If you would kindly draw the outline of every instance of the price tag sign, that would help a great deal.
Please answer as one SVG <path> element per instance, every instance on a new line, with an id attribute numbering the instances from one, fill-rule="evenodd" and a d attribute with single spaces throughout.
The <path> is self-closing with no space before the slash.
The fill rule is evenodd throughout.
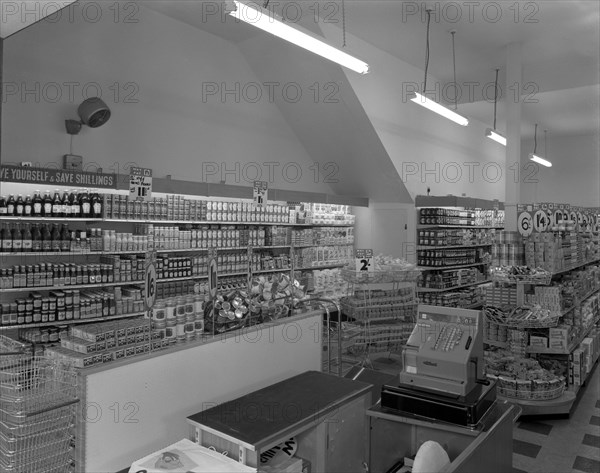
<path id="1" fill-rule="evenodd" d="M 146 252 L 144 282 L 144 290 L 143 297 L 146 310 L 152 309 L 156 300 L 157 288 L 157 277 L 155 261 L 156 261 L 156 252 L 152 251 L 153 252 Z"/>
<path id="2" fill-rule="evenodd" d="M 217 292 L 218 277 L 217 264 L 215 257 L 209 259 L 208 266 L 208 283 L 211 300 L 213 300 L 216 298 Z"/>
<path id="3" fill-rule="evenodd" d="M 129 192 L 129 200 L 140 200 L 149 201 L 152 197 L 152 170 L 147 168 L 131 167 L 130 169 Z"/>
<path id="4" fill-rule="evenodd" d="M 522 236 L 529 236 L 533 231 L 533 220 L 531 214 L 528 212 L 521 212 L 518 217 L 517 227 L 519 232 Z"/>
<path id="5" fill-rule="evenodd" d="M 374 265 L 372 260 L 373 258 L 373 249 L 355 249 L 355 265 L 356 271 L 366 271 L 370 272 L 374 271 Z"/>
<path id="6" fill-rule="evenodd" d="M 546 211 L 542 210 L 537 210 L 534 215 L 533 219 L 534 227 L 535 232 L 544 232 L 547 230 L 549 222 L 547 216 Z"/>
<path id="7" fill-rule="evenodd" d="M 253 192 L 253 197 L 254 203 L 256 207 L 262 207 L 266 206 L 268 198 L 268 181 L 254 181 Z"/>

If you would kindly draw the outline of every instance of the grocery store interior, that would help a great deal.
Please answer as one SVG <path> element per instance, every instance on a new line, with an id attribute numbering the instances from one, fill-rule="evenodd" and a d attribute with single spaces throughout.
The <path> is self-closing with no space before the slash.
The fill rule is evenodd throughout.
<path id="1" fill-rule="evenodd" d="M 598 472 L 600 465 L 600 3 L 594 0 L 497 2 L 378 0 L 69 0 L 57 1 L 0 2 L 0 470 L 12 473 L 294 472 L 299 473 Z"/>

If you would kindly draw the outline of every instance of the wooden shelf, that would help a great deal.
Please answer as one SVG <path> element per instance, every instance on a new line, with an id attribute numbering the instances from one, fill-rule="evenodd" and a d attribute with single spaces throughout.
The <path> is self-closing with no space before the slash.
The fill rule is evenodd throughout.
<path id="1" fill-rule="evenodd" d="M 436 228 L 444 228 L 467 229 L 504 229 L 504 226 L 491 226 L 469 225 L 463 225 L 441 224 L 417 224 L 417 229 Z"/>
<path id="2" fill-rule="evenodd" d="M 492 281 L 490 280 L 485 280 L 462 285 L 455 286 L 447 288 L 439 289 L 435 288 L 417 287 L 417 292 L 425 293 L 438 292 L 446 292 L 456 290 L 463 288 L 489 283 Z"/>
<path id="3" fill-rule="evenodd" d="M 6 325 L 0 326 L 0 330 L 33 328 L 57 326 L 62 325 L 69 325 L 83 323 L 100 322 L 119 319 L 137 317 L 145 315 L 146 311 L 102 317 L 85 318 L 58 321 L 22 324 Z"/>
<path id="4" fill-rule="evenodd" d="M 552 273 L 552 277 L 553 277 L 564 274 L 579 268 L 592 264 L 600 262 L 600 259 L 594 259 L 596 260 L 591 260 L 587 262 L 576 265 L 571 267 L 567 269 L 564 269 L 560 271 Z"/>
<path id="5" fill-rule="evenodd" d="M 600 317 L 596 317 L 587 329 L 574 340 L 570 343 L 567 349 L 543 348 L 533 347 L 527 347 L 526 352 L 530 354 L 558 354 L 567 355 L 577 348 L 577 347 L 590 332 L 594 327 L 596 323 L 600 320 Z"/>
<path id="6" fill-rule="evenodd" d="M 39 222 L 37 221 L 48 222 L 100 222 L 105 220 L 102 218 L 75 218 L 67 217 L 69 218 L 61 217 L 39 217 L 27 216 L 29 217 L 21 216 L 2 216 L 0 220 L 3 221 L 32 221 Z"/>
<path id="7" fill-rule="evenodd" d="M 328 269 L 339 268 L 343 267 L 347 265 L 347 263 L 341 264 L 343 263 L 330 263 L 332 264 L 328 264 L 316 266 L 297 268 L 294 269 L 297 271 L 315 270 Z"/>

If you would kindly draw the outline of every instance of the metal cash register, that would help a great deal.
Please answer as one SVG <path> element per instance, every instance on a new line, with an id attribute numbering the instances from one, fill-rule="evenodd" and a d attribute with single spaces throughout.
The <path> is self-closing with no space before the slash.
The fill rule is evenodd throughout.
<path id="1" fill-rule="evenodd" d="M 424 305 L 419 305 L 416 324 L 402 353 L 403 365 L 399 386 L 383 385 L 381 401 L 382 408 L 399 413 L 405 413 L 467 426 L 475 426 L 494 403 L 496 396 L 496 385 L 485 378 L 484 372 L 483 327 L 482 311 Z"/>

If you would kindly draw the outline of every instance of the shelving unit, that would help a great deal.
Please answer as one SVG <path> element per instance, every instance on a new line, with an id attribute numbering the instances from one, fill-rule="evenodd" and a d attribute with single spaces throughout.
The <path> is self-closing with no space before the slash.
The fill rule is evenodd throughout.
<path id="1" fill-rule="evenodd" d="M 585 338 L 589 336 L 600 320 L 600 312 L 597 305 L 590 307 L 597 312 L 584 329 L 579 331 L 575 337 L 563 342 L 563 347 L 539 346 L 527 344 L 524 354 L 531 357 L 538 358 L 543 367 L 548 361 L 543 360 L 557 360 L 551 362 L 566 366 L 565 378 L 566 388 L 560 397 L 548 400 L 540 398 L 536 400 L 502 397 L 508 401 L 519 404 L 523 410 L 523 415 L 544 415 L 569 414 L 572 407 L 577 398 L 577 394 L 589 375 L 592 371 L 589 366 L 587 372 L 581 364 L 574 365 L 573 357 Z M 600 291 L 600 281 L 597 271 L 592 270 L 589 275 L 570 279 L 570 281 L 587 281 L 582 285 L 573 285 L 581 291 L 593 286 L 584 293 L 572 295 L 573 299 L 572 305 L 557 312 L 555 308 L 558 303 L 554 298 L 549 299 L 551 305 L 547 306 L 555 318 L 557 325 L 574 311 L 579 309 Z M 547 277 L 538 280 L 525 277 L 516 277 L 512 284 L 516 292 L 516 307 L 526 307 L 526 293 L 532 287 L 551 284 L 551 281 L 567 275 L 571 272 L 598 263 L 598 258 L 593 258 L 587 261 L 572 265 L 567 269 L 563 269 L 549 273 Z M 512 328 L 526 333 L 525 340 L 530 336 L 545 337 L 548 345 L 553 339 L 553 325 L 544 325 L 539 328 Z M 562 334 L 560 340 L 572 335 L 573 327 L 564 323 L 555 332 Z M 509 342 L 484 339 L 486 344 L 503 348 L 510 348 Z M 543 296 L 546 292 L 536 291 L 527 297 L 536 298 L 527 300 L 539 301 L 544 304 Z M 578 375 L 574 378 L 571 370 L 578 370 Z M 508 284 L 504 279 L 500 277 L 499 281 Z M 597 362 L 597 355 L 592 365 Z M 534 240 L 544 242 L 550 240 Z M 563 241 L 559 239 L 554 241 Z"/>
<path id="2" fill-rule="evenodd" d="M 476 295 L 477 288 L 490 282 L 489 269 L 495 231 L 503 228 L 504 213 L 502 202 L 451 196 L 440 197 L 430 196 L 417 196 L 414 203 L 417 208 L 417 262 L 423 275 L 416 289 L 420 301 L 429 304 L 455 306 L 466 308 L 475 308 L 482 305 L 481 298 Z M 463 263 L 443 265 L 449 258 L 464 259 Z M 474 302 L 465 304 L 464 299 L 469 298 Z M 470 270 L 478 268 L 476 275 Z"/>

